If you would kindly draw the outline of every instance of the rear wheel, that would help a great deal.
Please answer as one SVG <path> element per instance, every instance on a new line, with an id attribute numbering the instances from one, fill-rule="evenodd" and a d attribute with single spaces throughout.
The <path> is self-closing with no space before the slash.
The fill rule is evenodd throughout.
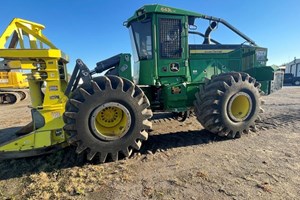
<path id="1" fill-rule="evenodd" d="M 204 86 L 203 92 L 198 92 L 196 95 L 196 100 L 194 101 L 195 113 L 199 122 L 208 130 L 221 136 L 225 136 L 231 138 L 239 137 L 243 133 L 248 133 L 251 127 L 255 127 L 255 122 L 258 118 L 261 103 L 260 98 L 260 84 L 256 80 L 245 73 L 237 73 L 234 72 L 230 73 L 226 73 L 215 76 Z"/>
<path id="2" fill-rule="evenodd" d="M 139 150 L 141 146 L 141 141 L 147 140 L 148 136 L 147 130 L 151 128 L 151 123 L 148 119 L 152 116 L 152 111 L 148 108 L 150 104 L 147 98 L 141 89 L 130 81 L 116 76 L 101 76 L 93 79 L 91 85 L 83 85 L 76 89 L 69 100 L 66 105 L 66 111 L 64 115 L 64 120 L 66 124 L 64 128 L 66 132 L 70 134 L 69 143 L 77 145 L 76 153 L 87 152 L 88 161 L 94 158 L 99 158 L 100 162 L 105 162 L 109 156 L 113 161 L 118 160 L 120 152 L 125 158 L 131 155 L 133 149 Z"/>

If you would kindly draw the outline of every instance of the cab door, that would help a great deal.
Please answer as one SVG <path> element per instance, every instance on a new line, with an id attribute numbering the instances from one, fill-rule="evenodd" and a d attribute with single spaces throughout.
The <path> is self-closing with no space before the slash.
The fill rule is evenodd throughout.
<path id="1" fill-rule="evenodd" d="M 163 78 L 164 77 L 182 77 L 182 78 L 186 77 L 187 59 L 187 31 L 185 27 L 185 17 L 183 16 L 161 15 L 157 15 L 157 31 L 156 36 L 157 40 L 158 56 L 157 62 L 158 72 L 159 77 Z M 161 79 L 162 82 L 165 79 Z M 179 80 L 178 78 L 175 80 Z"/>

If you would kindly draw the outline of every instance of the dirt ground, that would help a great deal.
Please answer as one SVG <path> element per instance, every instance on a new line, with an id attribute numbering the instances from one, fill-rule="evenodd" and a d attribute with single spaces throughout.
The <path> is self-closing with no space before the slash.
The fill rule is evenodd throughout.
<path id="1" fill-rule="evenodd" d="M 23 159 L 0 161 L 0 199 L 155 199 L 299 199 L 300 195 L 300 87 L 285 87 L 280 91 L 264 98 L 266 102 L 263 108 L 265 112 L 261 114 L 262 120 L 258 124 L 258 131 L 243 136 L 239 139 L 233 140 L 223 140 L 209 133 L 201 127 L 194 117 L 182 123 L 172 120 L 164 120 L 154 123 L 151 135 L 144 144 L 140 152 L 136 152 L 128 159 L 112 163 L 98 164 L 89 163 L 81 156 L 76 155 L 71 147 L 50 155 Z M 30 110 L 27 106 L 29 101 L 13 106 L 0 106 L 0 129 L 5 129 L 0 132 L 13 130 L 13 127 L 25 125 L 30 120 Z"/>

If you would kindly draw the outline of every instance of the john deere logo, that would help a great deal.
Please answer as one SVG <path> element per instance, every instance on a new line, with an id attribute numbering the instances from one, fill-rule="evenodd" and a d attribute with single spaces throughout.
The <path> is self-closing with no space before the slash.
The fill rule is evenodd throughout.
<path id="1" fill-rule="evenodd" d="M 179 64 L 177 63 L 171 63 L 170 66 L 170 71 L 173 72 L 178 72 L 179 70 Z"/>

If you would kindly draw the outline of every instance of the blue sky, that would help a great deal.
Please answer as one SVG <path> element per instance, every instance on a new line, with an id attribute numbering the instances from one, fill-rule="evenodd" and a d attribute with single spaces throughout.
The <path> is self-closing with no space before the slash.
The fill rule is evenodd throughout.
<path id="1" fill-rule="evenodd" d="M 94 68 L 96 62 L 120 53 L 131 52 L 131 45 L 128 30 L 122 23 L 133 14 L 135 10 L 146 4 L 153 4 L 157 3 L 161 4 L 193 11 L 222 18 L 229 22 L 251 38 L 259 45 L 268 48 L 269 65 L 275 64 L 279 65 L 283 63 L 291 61 L 294 57 L 300 58 L 300 14 L 299 10 L 300 4 L 300 0 L 228 0 L 224 1 L 218 0 L 143 0 L 122 0 L 117 1 L 83 0 L 16 0 L 1 2 L 0 23 L 0 32 L 2 33 L 4 29 L 14 17 L 22 18 L 40 23 L 46 26 L 44 33 L 57 47 L 61 49 L 70 56 L 69 71 L 73 69 L 76 58 L 81 58 L 90 68 Z M 236 36 L 221 28 L 212 33 L 212 37 L 223 43 L 240 42 Z M 198 27 L 202 32 L 207 27 L 207 21 L 204 27 Z"/>

